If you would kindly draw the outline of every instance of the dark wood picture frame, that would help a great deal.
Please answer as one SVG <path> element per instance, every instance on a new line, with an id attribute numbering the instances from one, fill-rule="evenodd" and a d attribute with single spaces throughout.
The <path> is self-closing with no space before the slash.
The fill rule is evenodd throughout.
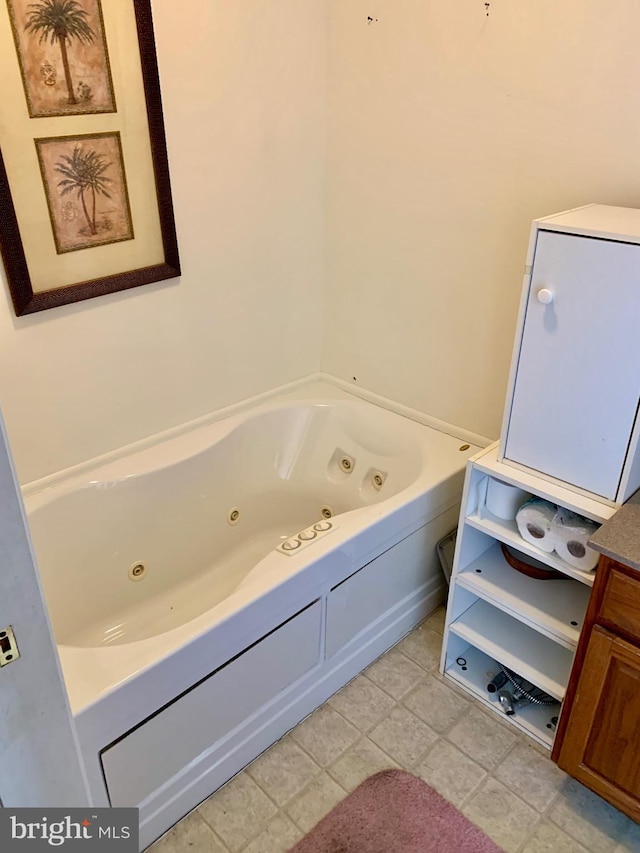
<path id="1" fill-rule="evenodd" d="M 2 154 L 0 149 L 0 250 L 16 315 L 20 316 L 180 276 L 180 266 L 171 192 L 162 105 L 150 0 L 131 0 L 134 9 L 148 125 L 149 140 L 155 183 L 161 243 L 164 257 L 162 262 L 113 274 L 97 277 L 48 290 L 34 291 L 27 258 L 11 193 L 9 179 Z M 32 138 L 38 136 L 37 125 Z M 41 120 L 36 118 L 31 120 L 36 123 Z"/>

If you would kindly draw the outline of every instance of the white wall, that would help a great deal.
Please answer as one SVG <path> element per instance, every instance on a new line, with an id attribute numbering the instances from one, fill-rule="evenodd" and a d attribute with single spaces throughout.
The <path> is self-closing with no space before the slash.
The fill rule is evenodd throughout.
<path id="1" fill-rule="evenodd" d="M 322 369 L 436 417 L 488 437 L 498 437 L 531 219 L 590 202 L 640 207 L 640 110 L 638 106 L 640 4 L 633 0 L 604 4 L 598 0 L 492 0 L 487 11 L 481 0 L 330 0 L 326 327 Z"/>
<path id="2" fill-rule="evenodd" d="M 20 477 L 23 483 L 299 377 L 320 368 L 325 241 L 327 237 L 323 370 L 461 427 L 493 438 L 498 435 L 530 219 L 592 201 L 640 207 L 640 110 L 636 109 L 640 61 L 635 35 L 640 27 L 640 4 L 628 0 L 604 6 L 600 0 L 492 0 L 487 13 L 481 0 L 208 0 L 188 0 L 189 15 L 178 13 L 174 0 L 152 0 L 183 275 L 180 279 L 15 319 L 5 286 L 0 291 L 0 396 Z"/>
<path id="3" fill-rule="evenodd" d="M 315 0 L 190 0 L 152 0 L 176 220 L 183 278 L 16 319 L 4 280 L 0 295 L 0 398 L 21 483 L 25 483 L 319 369 L 324 237 L 325 70 L 326 4 Z"/>

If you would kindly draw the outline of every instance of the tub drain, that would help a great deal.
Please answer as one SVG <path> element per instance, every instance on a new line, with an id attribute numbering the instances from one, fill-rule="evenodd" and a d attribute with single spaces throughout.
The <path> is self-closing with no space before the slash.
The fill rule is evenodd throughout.
<path id="1" fill-rule="evenodd" d="M 240 516 L 240 511 L 238 507 L 233 507 L 235 508 L 230 509 L 228 513 L 227 520 L 230 525 L 234 525 L 238 523 Z"/>
<path id="2" fill-rule="evenodd" d="M 131 580 L 135 581 L 139 581 L 143 579 L 146 573 L 146 566 L 141 562 L 135 562 L 130 568 L 128 573 Z"/>
<path id="3" fill-rule="evenodd" d="M 333 511 L 331 507 L 327 505 L 326 505 L 321 508 L 321 515 L 325 518 L 331 518 L 333 515 Z"/>

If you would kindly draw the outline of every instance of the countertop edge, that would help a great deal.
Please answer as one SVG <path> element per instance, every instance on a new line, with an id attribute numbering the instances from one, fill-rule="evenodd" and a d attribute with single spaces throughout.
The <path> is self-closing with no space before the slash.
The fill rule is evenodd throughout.
<path id="1" fill-rule="evenodd" d="M 640 489 L 614 514 L 610 520 L 606 521 L 588 541 L 589 546 L 603 555 L 634 569 L 640 571 Z"/>

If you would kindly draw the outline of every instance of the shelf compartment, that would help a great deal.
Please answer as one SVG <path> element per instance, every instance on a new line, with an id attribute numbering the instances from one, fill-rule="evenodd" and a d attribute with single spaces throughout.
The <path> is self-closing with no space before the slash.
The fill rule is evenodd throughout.
<path id="1" fill-rule="evenodd" d="M 515 520 L 504 520 L 493 515 L 483 506 L 480 513 L 473 513 L 467 516 L 466 523 L 500 541 L 544 563 L 550 568 L 555 569 L 572 578 L 588 586 L 593 586 L 595 574 L 595 570 L 587 572 L 573 567 L 564 561 L 554 553 L 549 554 L 525 541 L 520 535 Z"/>
<path id="2" fill-rule="evenodd" d="M 472 459 L 474 470 L 488 475 L 541 497 L 557 505 L 565 507 L 600 524 L 608 520 L 620 508 L 615 502 L 590 494 L 554 478 L 512 462 L 498 462 L 499 442 L 497 441 Z"/>
<path id="3" fill-rule="evenodd" d="M 571 650 L 576 648 L 590 595 L 589 587 L 572 579 L 560 580 L 539 580 L 528 577 L 509 566 L 501 551 L 500 546 L 497 542 L 458 573 L 456 583 L 534 629 Z"/>
<path id="4" fill-rule="evenodd" d="M 493 698 L 494 694 L 489 694 L 486 689 L 487 682 L 500 670 L 495 660 L 473 646 L 469 646 L 456 660 L 449 661 L 445 670 L 445 675 L 507 721 L 534 738 L 546 748 L 551 748 L 555 734 L 555 724 L 551 721 L 558 718 L 560 711 L 560 703 L 549 706 L 531 704 L 516 706 L 516 713 L 511 716 L 505 715 L 497 699 Z M 464 658 L 466 669 L 456 662 Z"/>
<path id="5" fill-rule="evenodd" d="M 451 632 L 533 683 L 559 701 L 563 699 L 571 668 L 574 653 L 484 600 L 478 600 L 450 625 Z"/>

